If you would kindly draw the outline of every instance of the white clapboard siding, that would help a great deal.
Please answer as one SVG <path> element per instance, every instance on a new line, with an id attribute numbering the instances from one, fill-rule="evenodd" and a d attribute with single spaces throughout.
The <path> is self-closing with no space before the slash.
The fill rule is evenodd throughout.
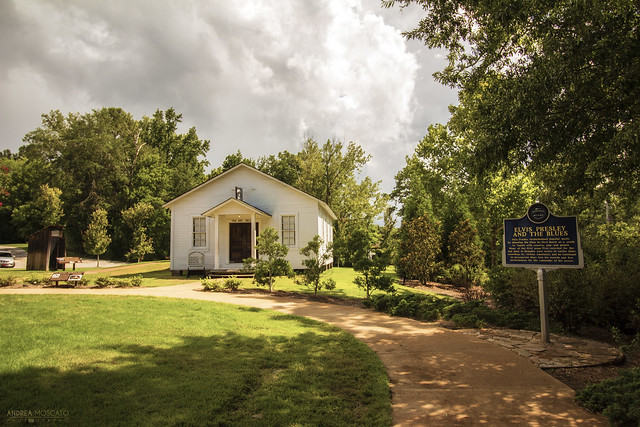
<path id="1" fill-rule="evenodd" d="M 281 233 L 282 215 L 295 215 L 296 242 L 289 249 L 288 259 L 294 269 L 301 269 L 303 257 L 298 250 L 317 234 L 327 243 L 332 242 L 335 216 L 326 204 L 249 166 L 241 164 L 167 203 L 165 207 L 171 209 L 171 271 L 187 270 L 189 254 L 193 252 L 203 252 L 205 269 L 213 269 L 216 265 L 220 268 L 239 268 L 241 264 L 230 264 L 229 259 L 229 225 L 233 222 L 250 222 L 253 215 L 260 232 L 271 226 Z M 206 245 L 202 247 L 193 247 L 193 218 L 201 217 L 214 207 L 218 207 L 206 219 Z M 235 199 L 236 188 L 242 188 L 242 203 L 223 203 L 231 199 Z M 216 249 L 216 229 L 217 229 L 218 251 Z M 218 219 L 217 227 L 213 216 Z"/>

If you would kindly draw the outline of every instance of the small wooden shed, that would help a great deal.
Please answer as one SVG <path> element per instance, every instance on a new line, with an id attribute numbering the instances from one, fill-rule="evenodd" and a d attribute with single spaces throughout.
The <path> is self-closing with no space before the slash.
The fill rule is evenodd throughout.
<path id="1" fill-rule="evenodd" d="M 58 266 L 56 258 L 65 256 L 66 252 L 66 242 L 63 233 L 63 226 L 48 226 L 28 236 L 27 235 L 28 247 L 26 270 L 45 270 L 43 271 L 57 270 Z"/>

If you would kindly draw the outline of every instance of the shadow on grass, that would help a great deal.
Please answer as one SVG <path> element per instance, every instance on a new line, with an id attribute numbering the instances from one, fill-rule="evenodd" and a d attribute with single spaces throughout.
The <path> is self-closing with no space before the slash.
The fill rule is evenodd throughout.
<path id="1" fill-rule="evenodd" d="M 207 337 L 183 336 L 181 344 L 165 347 L 128 344 L 98 349 L 103 359 L 88 364 L 67 366 L 62 362 L 59 368 L 43 368 L 27 367 L 16 372 L 0 375 L 0 424 L 17 420 L 10 416 L 26 410 L 34 417 L 37 411 L 60 411 L 72 425 L 176 425 L 245 425 L 250 424 L 273 425 L 309 424 L 314 425 L 389 425 L 391 421 L 389 391 L 384 370 L 376 357 L 366 356 L 366 346 L 345 345 L 348 338 L 337 339 L 335 334 L 304 333 L 295 337 L 249 337 L 230 332 L 224 335 Z"/>

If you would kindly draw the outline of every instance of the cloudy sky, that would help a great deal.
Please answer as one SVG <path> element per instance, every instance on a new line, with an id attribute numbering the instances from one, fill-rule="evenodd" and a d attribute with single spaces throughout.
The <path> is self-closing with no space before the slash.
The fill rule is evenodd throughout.
<path id="1" fill-rule="evenodd" d="M 0 0 L 0 149 L 18 150 L 24 135 L 40 125 L 40 115 L 51 110 L 83 113 L 106 106 L 121 107 L 138 118 L 172 106 L 183 115 L 183 131 L 194 125 L 200 137 L 212 141 L 208 159 L 215 168 L 228 155 L 240 149 L 245 156 L 257 157 L 285 150 L 297 152 L 307 136 L 321 143 L 331 138 L 359 143 L 373 158 L 364 173 L 382 181 L 385 192 L 393 189 L 393 178 L 430 124 L 448 121 L 448 105 L 456 102 L 456 93 L 434 81 L 431 73 L 444 67 L 444 53 L 404 39 L 400 32 L 413 27 L 420 20 L 421 10 L 382 9 L 379 0 L 132 0 Z"/>

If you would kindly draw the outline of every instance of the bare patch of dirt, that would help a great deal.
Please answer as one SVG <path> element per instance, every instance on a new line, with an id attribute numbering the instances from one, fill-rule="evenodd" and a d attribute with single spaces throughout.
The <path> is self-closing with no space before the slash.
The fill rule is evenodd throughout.
<path id="1" fill-rule="evenodd" d="M 606 365 L 578 368 L 569 368 L 547 369 L 545 371 L 578 392 L 590 384 L 598 383 L 618 376 L 621 370 L 640 367 L 640 353 L 636 352 L 635 354 L 627 355 L 622 363 L 611 365 Z M 619 344 L 614 341 L 609 331 L 599 328 L 585 328 L 580 331 L 579 336 L 607 343 L 617 347 Z M 632 337 L 628 337 L 629 343 Z"/>
<path id="2" fill-rule="evenodd" d="M 583 389 L 590 384 L 594 383 L 598 383 L 605 380 L 617 377 L 620 370 L 640 367 L 640 357 L 636 356 L 631 358 L 627 357 L 623 363 L 616 365 L 597 366 L 593 367 L 575 368 L 567 368 L 547 369 L 546 372 L 575 390 L 578 391 Z"/>

